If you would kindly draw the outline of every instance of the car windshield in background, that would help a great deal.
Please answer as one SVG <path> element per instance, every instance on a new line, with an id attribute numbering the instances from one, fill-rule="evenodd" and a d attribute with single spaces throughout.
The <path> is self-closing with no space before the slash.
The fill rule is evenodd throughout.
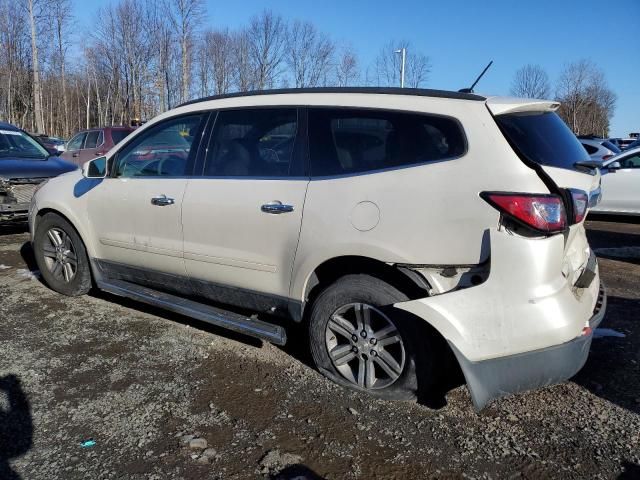
<path id="1" fill-rule="evenodd" d="M 610 150 L 614 153 L 616 154 L 621 153 L 621 149 L 610 141 L 606 141 L 602 142 L 602 144 L 604 147 Z"/>
<path id="2" fill-rule="evenodd" d="M 132 131 L 126 130 L 111 130 L 111 134 L 114 145 L 118 144 L 121 141 L 128 136 L 131 132 Z"/>
<path id="3" fill-rule="evenodd" d="M 524 112 L 495 116 L 496 120 L 503 133 L 513 146 L 528 160 L 547 166 L 575 170 L 575 162 L 588 161 L 590 158 L 585 149 L 561 118 L 555 112 Z"/>
<path id="4" fill-rule="evenodd" d="M 22 132 L 17 130 L 0 129 L 0 159 L 5 158 L 45 158 L 49 156 L 48 151 L 34 139 Z"/>

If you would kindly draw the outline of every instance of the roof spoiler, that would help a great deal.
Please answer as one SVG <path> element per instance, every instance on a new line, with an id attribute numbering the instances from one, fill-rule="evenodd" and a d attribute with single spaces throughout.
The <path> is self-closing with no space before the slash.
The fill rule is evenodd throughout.
<path id="1" fill-rule="evenodd" d="M 556 101 L 508 97 L 491 97 L 487 99 L 486 104 L 493 115 L 499 115 L 523 112 L 551 112 L 555 111 L 559 108 L 560 103 Z"/>

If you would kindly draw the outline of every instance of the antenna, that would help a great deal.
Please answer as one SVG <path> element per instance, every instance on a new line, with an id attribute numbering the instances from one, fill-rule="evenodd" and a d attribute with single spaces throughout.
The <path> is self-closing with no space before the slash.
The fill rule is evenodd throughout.
<path id="1" fill-rule="evenodd" d="M 473 93 L 473 90 L 476 85 L 479 81 L 484 75 L 491 66 L 493 64 L 493 60 L 491 60 L 480 74 L 473 83 L 470 88 L 464 88 L 459 90 L 460 93 Z"/>

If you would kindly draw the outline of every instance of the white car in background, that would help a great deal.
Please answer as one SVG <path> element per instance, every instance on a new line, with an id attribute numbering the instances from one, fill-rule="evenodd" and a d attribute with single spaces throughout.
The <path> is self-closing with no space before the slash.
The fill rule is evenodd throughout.
<path id="1" fill-rule="evenodd" d="M 640 215 L 640 146 L 626 151 L 604 163 L 601 169 L 602 177 L 601 182 L 602 198 L 600 204 L 592 208 L 593 213 L 612 213 L 617 214 Z"/>
<path id="2" fill-rule="evenodd" d="M 606 161 L 621 153 L 621 149 L 607 139 L 590 136 L 578 136 L 580 142 L 587 152 L 592 160 L 600 162 Z"/>

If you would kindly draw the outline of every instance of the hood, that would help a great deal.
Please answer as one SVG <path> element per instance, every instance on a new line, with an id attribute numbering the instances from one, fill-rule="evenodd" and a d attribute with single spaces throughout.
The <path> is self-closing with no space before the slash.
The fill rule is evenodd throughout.
<path id="1" fill-rule="evenodd" d="M 8 179 L 15 178 L 47 178 L 54 177 L 67 172 L 72 171 L 78 168 L 77 166 L 61 159 L 57 157 L 52 156 L 45 159 L 27 158 L 0 158 L 0 178 L 4 178 Z"/>

